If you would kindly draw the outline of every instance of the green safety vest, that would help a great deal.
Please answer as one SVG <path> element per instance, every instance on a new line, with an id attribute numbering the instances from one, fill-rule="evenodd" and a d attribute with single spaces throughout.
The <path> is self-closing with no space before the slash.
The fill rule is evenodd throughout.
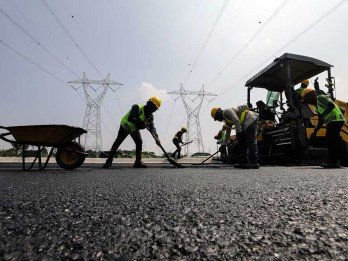
<path id="1" fill-rule="evenodd" d="M 219 139 L 219 142 L 223 142 L 225 138 L 226 134 L 224 130 L 222 133 L 221 139 Z"/>
<path id="2" fill-rule="evenodd" d="M 241 114 L 240 119 L 239 120 L 241 125 L 243 125 L 243 124 L 245 120 L 246 115 L 249 110 L 244 110 Z"/>
<path id="3" fill-rule="evenodd" d="M 323 117 L 325 124 L 327 124 L 334 121 L 345 121 L 344 117 L 339 107 L 334 103 L 335 106 L 333 110 L 325 116 Z M 321 103 L 319 97 L 322 97 L 330 101 L 331 101 L 327 96 L 323 95 L 319 95 L 317 99 L 317 102 L 316 109 L 319 115 L 320 115 L 324 112 L 326 108 L 326 104 Z"/>
<path id="4" fill-rule="evenodd" d="M 129 122 L 128 118 L 130 114 L 131 110 L 131 108 L 126 115 L 122 118 L 121 123 L 122 127 L 128 132 L 131 133 L 135 132 L 139 130 L 133 123 Z M 144 121 L 145 120 L 144 105 L 138 104 L 139 110 L 139 116 L 140 120 Z"/>
<path id="5" fill-rule="evenodd" d="M 243 125 L 243 123 L 244 123 L 247 112 L 249 112 L 249 110 L 247 109 L 243 111 L 240 116 L 239 120 L 241 125 Z M 226 122 L 231 124 L 233 122 L 229 121 L 231 120 L 225 119 L 225 123 Z"/>

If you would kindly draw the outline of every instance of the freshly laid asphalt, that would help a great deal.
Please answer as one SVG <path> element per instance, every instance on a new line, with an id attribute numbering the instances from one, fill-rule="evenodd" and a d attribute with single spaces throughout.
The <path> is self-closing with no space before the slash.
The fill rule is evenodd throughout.
<path id="1" fill-rule="evenodd" d="M 19 165 L 0 165 L 0 260 L 151 260 L 155 259 L 192 260 L 200 259 L 213 260 L 254 259 L 270 260 L 305 259 L 328 259 L 341 260 L 348 259 L 348 169 L 325 170 L 318 167 L 263 167 L 257 170 L 239 170 L 229 167 L 208 166 L 176 169 L 167 165 L 144 169 L 136 169 L 120 166 L 108 170 L 100 169 L 101 165 L 87 165 L 74 171 L 65 171 L 51 164 L 45 171 L 22 171 Z"/>

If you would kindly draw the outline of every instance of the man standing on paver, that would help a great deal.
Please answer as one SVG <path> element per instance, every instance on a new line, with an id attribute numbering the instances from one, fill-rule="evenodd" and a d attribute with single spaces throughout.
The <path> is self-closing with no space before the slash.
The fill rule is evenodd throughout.
<path id="1" fill-rule="evenodd" d="M 139 130 L 147 128 L 155 135 L 157 145 L 161 144 L 160 143 L 153 121 L 153 113 L 158 110 L 161 105 L 161 100 L 157 97 L 152 97 L 147 101 L 146 105 L 138 104 L 133 105 L 129 112 L 122 118 L 117 138 L 113 144 L 110 152 L 105 164 L 104 163 L 103 168 L 107 169 L 111 167 L 114 155 L 119 147 L 128 135 L 130 135 L 134 141 L 136 145 L 136 159 L 133 168 L 146 168 L 146 165 L 143 164 L 141 160 L 142 144 L 142 140 L 141 135 Z"/>
<path id="2" fill-rule="evenodd" d="M 234 165 L 235 168 L 253 169 L 257 169 L 260 167 L 258 163 L 259 159 L 258 155 L 257 140 L 256 141 L 257 133 L 257 127 L 258 113 L 249 110 L 249 107 L 247 105 L 243 105 L 236 107 L 223 110 L 217 106 L 211 110 L 211 115 L 213 119 L 221 122 L 224 121 L 228 128 L 227 127 L 225 138 L 219 151 L 225 150 L 229 140 L 232 126 L 234 125 L 236 132 L 236 136 L 240 149 L 241 160 L 240 163 Z"/>
<path id="3" fill-rule="evenodd" d="M 310 88 L 305 88 L 301 94 L 303 102 L 309 104 L 314 105 L 318 115 L 318 123 L 311 135 L 310 140 L 314 139 L 316 137 L 317 133 L 324 123 L 326 124 L 326 138 L 328 146 L 329 157 L 329 161 L 326 163 L 322 163 L 321 166 L 325 168 L 340 168 L 340 164 L 339 160 L 341 156 L 340 133 L 341 129 L 345 122 L 345 119 L 341 110 L 327 95 L 321 94 L 318 95 L 315 90 Z"/>

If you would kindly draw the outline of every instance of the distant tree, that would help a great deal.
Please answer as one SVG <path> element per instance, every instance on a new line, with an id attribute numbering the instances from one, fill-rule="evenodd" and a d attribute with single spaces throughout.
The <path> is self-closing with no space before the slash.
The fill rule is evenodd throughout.
<path id="1" fill-rule="evenodd" d="M 11 149 L 4 150 L 0 150 L 0 157 L 16 157 L 18 156 L 17 151 L 15 148 L 9 148 Z"/>

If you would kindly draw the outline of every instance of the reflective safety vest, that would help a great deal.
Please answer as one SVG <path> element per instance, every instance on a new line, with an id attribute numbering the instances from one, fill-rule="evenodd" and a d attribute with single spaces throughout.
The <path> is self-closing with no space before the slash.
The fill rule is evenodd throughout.
<path id="1" fill-rule="evenodd" d="M 178 131 L 175 135 L 173 139 L 173 142 L 175 140 L 179 140 L 177 141 L 182 142 L 182 140 L 179 136 L 178 134 L 181 133 L 181 136 L 184 134 L 180 131 Z"/>
<path id="2" fill-rule="evenodd" d="M 174 137 L 173 139 L 178 139 L 179 141 L 178 133 L 179 132 L 177 132 Z"/>
<path id="3" fill-rule="evenodd" d="M 131 133 L 135 132 L 139 130 L 133 123 L 129 122 L 128 118 L 130 114 L 131 110 L 131 108 L 126 115 L 122 118 L 121 123 L 122 127 L 128 132 Z M 138 106 L 139 108 L 139 116 L 140 120 L 144 121 L 145 120 L 144 105 L 139 104 Z"/>
<path id="4" fill-rule="evenodd" d="M 244 121 L 245 121 L 246 115 L 249 111 L 247 108 L 246 110 L 245 110 L 242 112 L 239 120 L 241 125 L 243 125 Z"/>
<path id="5" fill-rule="evenodd" d="M 327 115 L 323 117 L 325 124 L 327 124 L 334 121 L 345 121 L 345 119 L 339 107 L 334 103 L 335 106 Z M 321 115 L 325 110 L 327 106 L 327 104 L 322 103 L 319 98 L 320 96 L 322 100 L 324 98 L 329 101 L 328 102 L 332 101 L 325 95 L 319 95 L 317 99 L 317 102 L 316 109 L 319 115 Z"/>
<path id="6" fill-rule="evenodd" d="M 225 131 L 222 131 L 222 135 L 220 139 L 219 140 L 219 141 L 221 144 L 224 140 L 226 136 L 226 135 Z"/>

